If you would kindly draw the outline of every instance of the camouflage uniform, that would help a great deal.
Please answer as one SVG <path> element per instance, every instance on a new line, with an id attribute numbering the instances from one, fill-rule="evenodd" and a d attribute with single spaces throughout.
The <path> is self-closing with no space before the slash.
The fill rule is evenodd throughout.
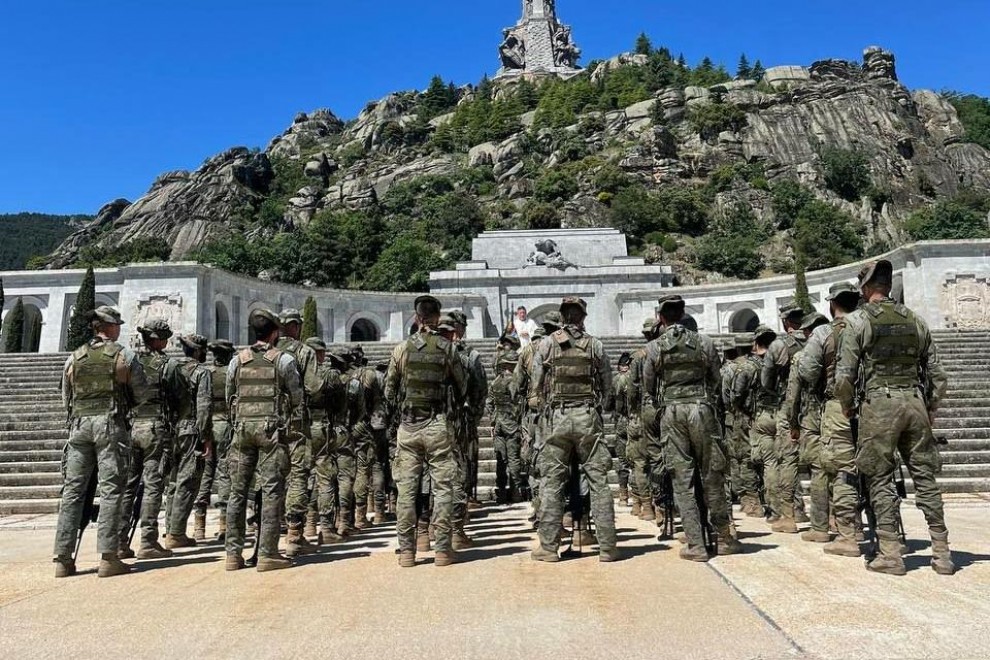
<path id="1" fill-rule="evenodd" d="M 626 457 L 631 467 L 630 479 L 632 500 L 632 514 L 648 521 L 656 519 L 651 478 L 653 470 L 647 450 L 648 445 L 657 442 L 653 430 L 656 417 L 656 411 L 652 397 L 645 396 L 643 388 L 643 372 L 647 353 L 645 345 L 631 354 L 630 373 L 630 382 L 627 388 L 627 407 L 629 411 L 629 420 L 626 432 L 627 436 Z M 648 343 L 655 336 L 656 318 L 650 317 L 644 322 L 643 329 L 644 338 Z M 655 468 L 662 471 L 662 463 Z"/>
<path id="2" fill-rule="evenodd" d="M 731 362 L 731 369 L 726 380 L 723 371 L 722 397 L 727 419 L 731 419 L 731 425 L 727 421 L 726 437 L 732 459 L 732 473 L 733 488 L 739 498 L 743 513 L 754 516 L 763 514 L 759 504 L 758 479 L 753 466 L 750 436 L 754 412 L 750 396 L 753 392 L 751 385 L 740 392 L 736 391 L 736 381 L 739 373 L 750 363 L 749 354 L 753 338 L 749 336 L 741 339 L 737 337 L 736 348 L 746 353 Z"/>
<path id="3" fill-rule="evenodd" d="M 762 474 L 765 505 L 775 512 L 780 510 L 779 490 L 774 463 L 774 445 L 776 433 L 775 410 L 775 396 L 763 389 L 760 383 L 760 377 L 765 357 L 754 353 L 748 356 L 743 364 L 739 367 L 733 382 L 733 391 L 732 396 L 737 420 L 745 420 L 743 424 L 749 428 L 750 467 L 752 465 L 754 478 L 757 482 Z M 763 511 L 757 507 L 753 514 L 762 515 Z"/>
<path id="4" fill-rule="evenodd" d="M 218 354 L 221 349 L 214 349 L 214 363 L 205 367 L 210 372 L 212 387 L 212 411 L 211 436 L 213 451 L 206 462 L 195 506 L 197 516 L 205 516 L 214 486 L 217 492 L 217 508 L 219 512 L 220 534 L 225 534 L 226 510 L 230 489 L 230 478 L 227 462 L 230 446 L 232 428 L 230 422 L 230 416 L 225 394 L 227 368 L 230 356 L 226 351 Z"/>
<path id="5" fill-rule="evenodd" d="M 529 494 L 533 509 L 532 520 L 537 520 L 539 515 L 540 501 L 538 458 L 543 444 L 540 435 L 540 419 L 542 408 L 541 397 L 529 397 L 529 386 L 532 375 L 533 358 L 540 343 L 545 340 L 546 333 L 543 328 L 539 328 L 529 344 L 518 351 L 518 360 L 513 373 L 511 387 L 511 395 L 524 407 L 523 420 L 521 426 L 521 456 L 528 473 Z"/>
<path id="6" fill-rule="evenodd" d="M 57 576 L 74 574 L 73 554 L 90 478 L 96 478 L 100 506 L 97 524 L 97 547 L 102 556 L 100 575 L 111 575 L 128 570 L 117 560 L 122 513 L 120 503 L 124 489 L 130 440 L 127 415 L 133 402 L 144 399 L 146 382 L 142 365 L 133 353 L 116 342 L 99 335 L 70 355 L 65 364 L 62 380 L 62 398 L 70 417 L 70 435 L 63 458 L 63 484 L 54 549 Z M 100 307 L 93 313 L 101 318 L 120 324 L 120 317 L 116 310 Z M 111 572 L 105 573 L 105 562 L 111 565 Z"/>
<path id="7" fill-rule="evenodd" d="M 478 352 L 466 344 L 463 340 L 455 341 L 455 350 L 461 362 L 463 371 L 466 377 L 466 397 L 464 403 L 452 420 L 455 434 L 454 453 L 458 468 L 458 477 L 455 483 L 453 515 L 453 524 L 459 538 L 463 542 L 464 524 L 467 519 L 467 507 L 469 495 L 475 490 L 479 447 L 478 428 L 483 413 L 488 392 L 487 374 Z"/>
<path id="8" fill-rule="evenodd" d="M 601 559 L 608 561 L 615 552 L 617 542 L 614 519 L 614 505 L 607 478 L 612 462 L 606 444 L 600 405 L 611 390 L 611 369 L 601 341 L 587 334 L 577 326 L 567 325 L 540 343 L 534 355 L 532 380 L 530 387 L 530 397 L 546 393 L 546 410 L 543 426 L 545 441 L 540 460 L 543 493 L 539 524 L 540 551 L 534 551 L 534 558 L 555 560 L 560 541 L 559 535 L 563 513 L 564 492 L 574 456 L 588 481 L 591 493 L 591 511 L 595 521 Z M 584 305 L 583 301 L 565 300 L 563 305 Z"/>
<path id="9" fill-rule="evenodd" d="M 355 475 L 353 489 L 354 508 L 342 508 L 342 521 L 361 529 L 367 526 L 367 507 L 368 495 L 371 488 L 373 467 L 377 457 L 375 432 L 372 427 L 372 417 L 378 412 L 382 404 L 382 395 L 376 370 L 357 362 L 345 376 L 346 386 L 346 421 L 349 437 L 349 444 L 353 451 L 355 466 Z"/>
<path id="10" fill-rule="evenodd" d="M 877 519 L 881 555 L 869 565 L 871 569 L 903 575 L 904 568 L 897 531 L 897 498 L 892 479 L 895 468 L 895 455 L 899 453 L 914 482 L 916 505 L 924 512 L 932 539 L 933 567 L 939 573 L 948 574 L 954 571 L 949 550 L 941 493 L 935 479 L 940 467 L 940 459 L 929 421 L 939 407 L 947 382 L 926 323 L 912 311 L 888 298 L 869 303 L 846 316 L 847 324 L 839 339 L 835 394 L 845 412 L 852 414 L 856 401 L 856 392 L 861 391 L 856 465 L 868 481 L 871 500 Z M 890 263 L 882 261 L 863 271 L 861 282 L 869 283 L 875 271 L 884 265 L 890 278 Z"/>
<path id="11" fill-rule="evenodd" d="M 315 503 L 320 525 L 320 543 L 328 543 L 340 540 L 337 517 L 340 479 L 339 452 L 341 446 L 347 443 L 348 432 L 344 422 L 346 415 L 346 393 L 341 371 L 345 366 L 342 361 L 332 358 L 317 367 L 321 385 L 315 395 L 307 400 L 312 421 L 311 451 L 316 479 L 315 492 L 310 504 Z"/>
<path id="12" fill-rule="evenodd" d="M 391 407 L 401 416 L 397 440 L 397 453 L 393 468 L 398 493 L 396 526 L 400 552 L 400 563 L 416 555 L 416 502 L 425 463 L 429 468 L 433 485 L 434 507 L 432 519 L 435 530 L 437 552 L 451 553 L 452 518 L 457 467 L 454 456 L 454 441 L 448 419 L 448 400 L 464 400 L 467 392 L 466 376 L 453 344 L 431 330 L 425 329 L 396 347 L 392 354 L 386 378 L 385 396 Z"/>
<path id="13" fill-rule="evenodd" d="M 631 384 L 631 373 L 626 370 L 618 373 L 613 381 L 612 396 L 616 438 L 615 447 L 615 455 L 618 461 L 617 473 L 619 482 L 620 503 L 628 503 L 630 474 L 632 465 L 627 456 L 629 415 L 628 396 L 628 391 Z"/>
<path id="14" fill-rule="evenodd" d="M 509 486 L 518 496 L 527 490 L 523 480 L 523 468 L 521 456 L 522 426 L 521 422 L 522 408 L 520 399 L 512 395 L 512 376 L 519 359 L 504 356 L 496 376 L 489 388 L 486 408 L 492 421 L 496 466 L 496 495 L 498 503 L 505 503 L 510 500 Z"/>
<path id="15" fill-rule="evenodd" d="M 285 481 L 289 468 L 289 451 L 284 438 L 291 420 L 299 420 L 301 416 L 297 409 L 303 404 L 303 391 L 296 361 L 291 355 L 263 342 L 259 342 L 235 355 L 228 368 L 226 391 L 234 422 L 233 438 L 228 461 L 232 483 L 227 512 L 226 548 L 228 555 L 240 556 L 244 546 L 247 495 L 255 475 L 262 499 L 258 537 L 259 557 L 279 559 L 278 546 L 281 512 L 285 490 Z"/>
<path id="16" fill-rule="evenodd" d="M 659 337 L 648 344 L 643 374 L 643 395 L 653 400 L 658 410 L 653 432 L 659 437 L 659 442 L 651 442 L 647 449 L 652 465 L 658 465 L 662 451 L 664 464 L 672 479 L 675 501 L 680 512 L 686 540 L 681 556 L 688 559 L 707 560 L 708 556 L 703 540 L 702 521 L 694 489 L 696 479 L 700 479 L 711 522 L 717 531 L 723 552 L 731 547 L 731 522 L 723 477 L 729 466 L 714 405 L 720 391 L 719 359 L 714 344 L 710 338 L 691 331 L 677 323 L 663 329 Z M 669 296 L 661 300 L 661 304 L 683 304 L 679 296 Z M 654 466 L 654 481 L 659 480 L 659 470 Z"/>

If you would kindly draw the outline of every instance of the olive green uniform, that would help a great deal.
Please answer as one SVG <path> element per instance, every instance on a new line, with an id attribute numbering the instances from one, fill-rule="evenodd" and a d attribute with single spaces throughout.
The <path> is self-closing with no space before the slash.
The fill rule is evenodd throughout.
<path id="1" fill-rule="evenodd" d="M 798 432 L 799 462 L 803 465 L 807 465 L 810 471 L 810 496 L 811 508 L 809 517 L 812 531 L 828 534 L 829 529 L 829 481 L 821 463 L 822 447 L 821 431 L 822 413 L 824 402 L 824 390 L 816 383 L 806 382 L 800 375 L 806 369 L 802 366 L 806 359 L 807 343 L 805 347 L 794 356 L 788 378 L 788 382 L 783 411 L 784 416 L 787 421 L 789 433 Z"/>
<path id="2" fill-rule="evenodd" d="M 630 483 L 634 506 L 637 500 L 643 508 L 652 506 L 651 468 L 646 446 L 654 436 L 653 426 L 656 416 L 656 411 L 651 398 L 644 398 L 643 385 L 643 374 L 646 351 L 645 346 L 633 352 L 630 367 L 630 383 L 627 389 L 627 404 L 629 411 L 629 420 L 626 431 L 627 435 L 626 457 L 631 466 Z"/>
<path id="3" fill-rule="evenodd" d="M 753 466 L 750 438 L 754 409 L 750 400 L 753 392 L 751 385 L 737 392 L 736 383 L 738 375 L 750 361 L 748 356 L 743 355 L 723 366 L 721 391 L 723 407 L 726 412 L 726 439 L 731 459 L 731 471 L 732 487 L 745 511 L 755 511 L 759 501 L 757 476 Z"/>
<path id="4" fill-rule="evenodd" d="M 589 485 L 591 494 L 591 511 L 595 521 L 600 551 L 606 553 L 615 550 L 617 541 L 614 518 L 614 505 L 607 479 L 612 460 L 606 445 L 603 421 L 600 406 L 611 390 L 611 369 L 601 341 L 573 325 L 569 325 L 545 338 L 538 346 L 534 355 L 530 397 L 546 392 L 546 410 L 543 422 L 545 442 L 541 455 L 542 491 L 539 524 L 539 539 L 543 551 L 556 553 L 560 543 L 559 534 L 563 511 L 564 493 L 574 455 Z"/>
<path id="5" fill-rule="evenodd" d="M 629 416 L 628 391 L 631 384 L 631 375 L 629 371 L 617 373 L 613 381 L 612 396 L 612 405 L 615 424 L 615 453 L 618 463 L 617 474 L 621 493 L 628 491 L 631 469 L 631 464 L 627 457 Z"/>
<path id="6" fill-rule="evenodd" d="M 525 399 L 525 410 L 521 427 L 521 455 L 528 471 L 528 481 L 534 514 L 538 519 L 540 506 L 540 473 L 538 465 L 539 456 L 543 446 L 543 439 L 540 432 L 543 403 L 541 393 L 529 395 L 529 388 L 532 378 L 533 361 L 536 349 L 546 338 L 534 336 L 534 340 L 518 351 L 518 361 L 513 372 L 511 391 L 514 399 Z"/>
<path id="7" fill-rule="evenodd" d="M 178 358 L 175 370 L 181 384 L 176 415 L 172 478 L 168 491 L 167 532 L 169 536 L 180 537 L 185 536 L 188 519 L 192 511 L 199 490 L 205 462 L 203 456 L 203 443 L 210 438 L 211 430 L 213 390 L 210 371 L 193 358 Z"/>
<path id="8" fill-rule="evenodd" d="M 523 481 L 523 469 L 521 456 L 522 424 L 522 407 L 518 398 L 512 396 L 511 385 L 512 372 L 510 367 L 499 372 L 489 387 L 486 408 L 492 421 L 496 466 L 496 484 L 497 500 L 502 503 L 508 500 L 510 486 L 517 496 L 526 490 L 526 486 Z"/>
<path id="9" fill-rule="evenodd" d="M 212 388 L 212 420 L 210 436 L 213 449 L 211 457 L 206 461 L 195 506 L 197 511 L 205 514 L 215 485 L 217 493 L 217 506 L 221 517 L 225 519 L 227 502 L 230 490 L 230 478 L 227 463 L 231 439 L 231 430 L 230 417 L 225 395 L 227 365 L 215 363 L 204 367 L 210 372 Z"/>
<path id="10" fill-rule="evenodd" d="M 432 331 L 423 331 L 396 347 L 392 354 L 386 378 L 385 397 L 394 410 L 401 415 L 397 438 L 397 452 L 393 470 L 398 492 L 396 527 L 400 552 L 414 554 L 416 549 L 416 502 L 425 463 L 429 468 L 433 487 L 434 506 L 432 520 L 435 531 L 437 551 L 450 552 L 455 482 L 457 478 L 452 433 L 448 420 L 450 400 L 462 400 L 466 397 L 467 379 L 453 344 Z"/>
<path id="11" fill-rule="evenodd" d="M 750 452 L 749 463 L 754 481 L 757 485 L 761 474 L 763 482 L 763 498 L 765 505 L 775 512 L 780 510 L 780 494 L 774 466 L 774 445 L 776 436 L 775 401 L 773 394 L 763 389 L 760 380 L 764 357 L 751 353 L 739 367 L 733 381 L 732 400 L 740 430 L 747 426 L 749 430 L 748 441 Z M 758 484 L 755 489 L 759 498 Z"/>
<path id="12" fill-rule="evenodd" d="M 333 367 L 329 361 L 317 367 L 321 385 L 313 397 L 307 399 L 312 421 L 311 451 L 316 479 L 315 502 L 321 527 L 324 532 L 324 540 L 329 540 L 331 532 L 337 528 L 337 514 L 341 480 L 350 484 L 347 495 L 351 496 L 353 492 L 353 475 L 341 477 L 340 458 L 340 448 L 348 443 L 348 431 L 344 423 L 346 415 L 346 393 L 341 371 Z"/>
<path id="13" fill-rule="evenodd" d="M 478 427 L 483 413 L 488 392 L 487 374 L 478 352 L 466 344 L 462 339 L 454 343 L 456 353 L 461 362 L 463 371 L 466 377 L 466 397 L 452 420 L 455 437 L 454 450 L 458 471 L 454 495 L 453 520 L 456 528 L 463 530 L 463 525 L 467 518 L 467 504 L 470 493 L 474 491 L 479 448 L 478 435 Z"/>
<path id="14" fill-rule="evenodd" d="M 803 505 L 798 478 L 799 458 L 799 444 L 791 441 L 789 424 L 783 407 L 792 359 L 803 347 L 805 339 L 801 331 L 791 330 L 787 335 L 779 336 L 772 342 L 763 361 L 761 376 L 761 384 L 764 391 L 773 395 L 776 402 L 776 408 L 774 417 L 775 427 L 773 453 L 773 477 L 779 489 L 778 503 L 780 508 L 773 511 L 786 520 L 794 520 L 796 509 L 803 509 Z M 769 432 L 769 425 L 763 428 L 765 421 L 758 417 L 756 424 L 761 427 L 761 433 Z"/>
<path id="15" fill-rule="evenodd" d="M 132 351 L 113 341 L 97 336 L 71 354 L 64 366 L 62 381 L 62 399 L 69 414 L 70 435 L 64 451 L 62 463 L 63 485 L 54 548 L 55 557 L 65 559 L 71 558 L 75 548 L 78 529 L 81 522 L 89 480 L 95 475 L 100 506 L 97 524 L 97 547 L 100 554 L 115 554 L 118 550 L 122 520 L 121 498 L 124 491 L 130 444 L 127 416 L 134 402 L 144 400 L 146 383 L 143 366 Z"/>
<path id="16" fill-rule="evenodd" d="M 383 404 L 383 396 L 375 368 L 367 366 L 355 366 L 345 374 L 346 386 L 346 419 L 350 447 L 353 451 L 354 463 L 353 505 L 349 498 L 345 506 L 342 502 L 342 516 L 349 525 L 354 523 L 356 518 L 366 514 L 368 495 L 372 484 L 373 468 L 377 457 L 375 432 L 372 426 L 372 418 Z"/>
<path id="17" fill-rule="evenodd" d="M 289 469 L 286 491 L 285 511 L 287 521 L 293 525 L 303 525 L 308 508 L 308 490 L 312 459 L 310 448 L 311 423 L 308 405 L 300 405 L 293 408 L 295 416 L 291 420 L 287 437 Z M 322 383 L 317 373 L 317 359 L 315 351 L 301 341 L 288 337 L 280 337 L 277 348 L 281 351 L 293 357 L 299 373 L 299 378 L 302 385 L 305 399 L 316 395 Z"/>

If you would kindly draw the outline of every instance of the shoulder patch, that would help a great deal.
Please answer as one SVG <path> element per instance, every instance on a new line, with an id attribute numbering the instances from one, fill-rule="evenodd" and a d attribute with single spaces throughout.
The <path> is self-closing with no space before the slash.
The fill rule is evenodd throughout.
<path id="1" fill-rule="evenodd" d="M 252 350 L 250 348 L 246 348 L 241 351 L 238 355 L 240 363 L 245 364 L 250 362 L 254 359 Z"/>

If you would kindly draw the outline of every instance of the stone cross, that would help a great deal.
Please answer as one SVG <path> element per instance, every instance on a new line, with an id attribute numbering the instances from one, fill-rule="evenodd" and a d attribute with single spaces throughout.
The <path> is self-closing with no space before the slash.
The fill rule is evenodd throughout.
<path id="1" fill-rule="evenodd" d="M 496 77 L 501 78 L 521 75 L 525 73 L 538 74 L 554 74 L 565 77 L 576 74 L 582 70 L 576 65 L 581 52 L 573 42 L 570 27 L 560 23 L 557 18 L 555 0 L 523 0 L 522 17 L 516 25 L 503 31 L 504 40 L 499 49 L 502 67 Z"/>

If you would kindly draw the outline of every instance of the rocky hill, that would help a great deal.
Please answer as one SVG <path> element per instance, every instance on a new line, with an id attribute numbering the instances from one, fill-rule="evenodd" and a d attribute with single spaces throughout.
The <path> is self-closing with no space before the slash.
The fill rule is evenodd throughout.
<path id="1" fill-rule="evenodd" d="M 58 246 L 71 234 L 93 219 L 92 216 L 76 215 L 54 215 L 34 213 L 18 213 L 16 214 L 0 214 L 0 236 L 4 237 L 0 245 L 0 270 L 15 270 L 38 265 L 44 262 L 45 255 Z"/>
<path id="2" fill-rule="evenodd" d="M 910 91 L 898 81 L 893 55 L 878 48 L 866 49 L 862 63 L 826 59 L 806 67 L 750 67 L 744 62 L 734 80 L 707 60 L 694 68 L 641 40 L 637 52 L 590 64 L 585 73 L 569 80 L 529 79 L 456 88 L 436 78 L 425 92 L 399 92 L 369 104 L 355 120 L 344 122 L 327 109 L 301 114 L 264 151 L 236 147 L 208 159 L 198 170 L 163 173 L 139 201 L 114 200 L 49 256 L 48 267 L 63 267 L 122 249 L 139 259 L 146 239 L 167 237 L 170 259 L 199 258 L 239 271 L 285 281 L 385 289 L 422 289 L 429 271 L 467 256 L 471 237 L 484 228 L 617 226 L 649 260 L 674 263 L 685 282 L 792 271 L 795 258 L 809 268 L 829 266 L 915 238 L 988 236 L 990 152 L 969 136 L 950 98 L 930 91 Z"/>

